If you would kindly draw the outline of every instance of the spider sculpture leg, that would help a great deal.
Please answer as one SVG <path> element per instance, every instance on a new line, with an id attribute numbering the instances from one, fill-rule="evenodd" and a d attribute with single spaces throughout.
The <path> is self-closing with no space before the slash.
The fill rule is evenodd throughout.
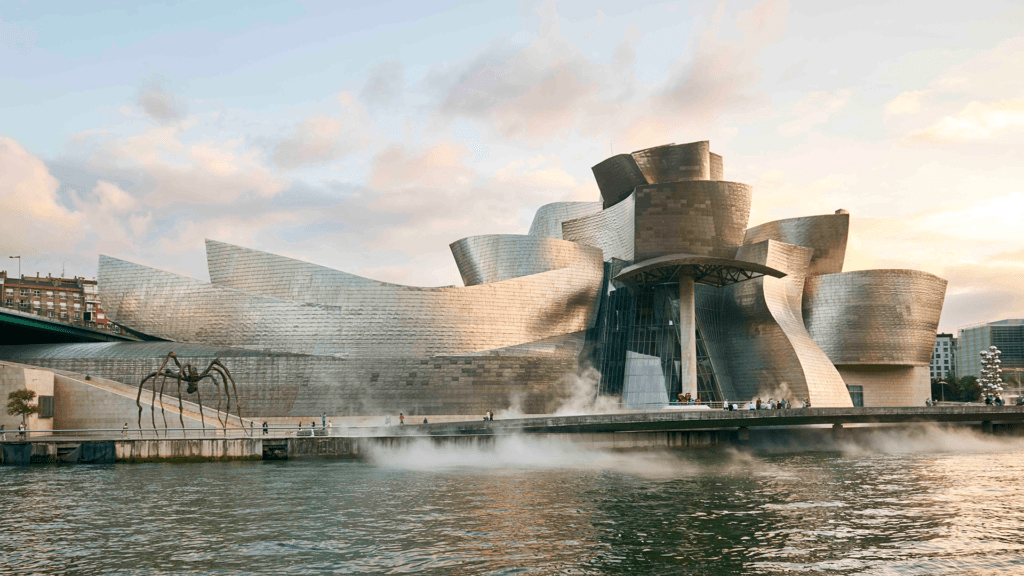
<path id="1" fill-rule="evenodd" d="M 233 393 L 234 393 L 236 405 L 236 410 L 240 424 L 244 429 L 244 424 L 241 413 L 242 409 L 240 402 L 236 384 L 227 367 L 218 358 L 212 362 L 211 366 L 216 365 L 219 370 L 223 373 L 226 378 L 225 383 L 225 388 L 227 388 L 227 382 L 230 381 Z"/>
<path id="2" fill-rule="evenodd" d="M 181 386 L 181 378 L 179 373 L 176 378 L 177 388 L 177 392 L 179 403 L 179 420 L 180 420 L 183 438 L 186 434 L 185 426 L 183 418 L 183 404 Z"/>
<path id="3" fill-rule="evenodd" d="M 203 413 L 203 408 L 201 400 L 201 393 L 197 387 L 196 391 L 197 397 L 197 402 L 199 406 L 199 410 L 201 419 L 201 424 L 204 431 L 203 433 L 205 436 L 205 417 Z"/>
<path id="4" fill-rule="evenodd" d="M 165 437 L 167 434 L 167 429 L 168 427 L 166 419 L 166 407 L 163 400 L 164 392 L 164 388 L 166 383 L 167 377 L 165 373 L 161 378 L 160 387 L 160 403 L 162 411 L 162 417 L 164 425 L 165 431 Z"/>
<path id="5" fill-rule="evenodd" d="M 181 366 L 177 359 L 176 355 L 172 352 L 167 355 L 157 372 L 149 375 L 140 382 L 139 389 L 137 395 L 136 402 L 138 409 L 138 421 L 139 429 L 142 429 L 141 423 L 142 413 L 141 397 L 144 387 L 145 382 L 157 374 L 164 372 L 167 363 L 173 359 L 180 372 Z"/>

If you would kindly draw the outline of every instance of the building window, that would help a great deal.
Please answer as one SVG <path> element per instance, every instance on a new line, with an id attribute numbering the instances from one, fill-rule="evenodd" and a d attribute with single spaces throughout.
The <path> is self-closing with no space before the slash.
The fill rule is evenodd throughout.
<path id="1" fill-rule="evenodd" d="M 94 305 L 91 303 L 87 303 L 86 305 L 86 309 L 89 310 L 93 310 Z"/>
<path id="2" fill-rule="evenodd" d="M 41 306 L 40 302 L 38 301 L 33 301 L 33 307 L 36 308 L 40 308 Z"/>
<path id="3" fill-rule="evenodd" d="M 65 298 L 67 297 L 66 292 L 60 292 L 59 295 L 61 298 Z"/>
<path id="4" fill-rule="evenodd" d="M 74 293 L 73 296 L 74 299 L 76 300 L 80 299 L 81 295 L 78 293 Z"/>
<path id="5" fill-rule="evenodd" d="M 61 312 L 61 316 L 60 314 L 61 319 L 66 320 L 67 320 L 68 316 L 69 315 L 65 312 Z"/>
<path id="6" fill-rule="evenodd" d="M 28 308 L 28 303 L 24 301 L 21 301 L 20 304 L 20 308 L 24 308 L 22 309 Z"/>
<path id="7" fill-rule="evenodd" d="M 50 302 L 47 302 L 47 309 L 52 310 L 54 307 L 54 305 L 52 301 L 48 301 Z"/>
<path id="8" fill-rule="evenodd" d="M 74 302 L 74 308 L 76 311 L 81 309 L 81 304 L 76 302 L 75 304 Z"/>
<path id="9" fill-rule="evenodd" d="M 51 311 L 47 313 L 49 318 L 54 318 L 54 312 Z"/>
<path id="10" fill-rule="evenodd" d="M 7 298 L 5 302 L 6 306 L 12 306 L 13 302 L 14 301 L 10 298 Z"/>
<path id="11" fill-rule="evenodd" d="M 847 387 L 849 391 L 854 408 L 855 407 L 863 407 L 863 386 L 848 385 Z"/>
<path id="12" fill-rule="evenodd" d="M 79 321 L 81 316 L 79 313 L 75 313 L 74 315 L 74 319 L 75 321 Z"/>
<path id="13" fill-rule="evenodd" d="M 54 418 L 54 410 L 55 408 L 53 396 L 38 396 L 38 406 L 40 410 L 38 417 L 44 419 Z"/>
<path id="14" fill-rule="evenodd" d="M 104 313 L 100 312 L 98 313 L 97 314 L 97 319 L 100 320 L 104 320 L 105 318 L 105 317 Z"/>
<path id="15" fill-rule="evenodd" d="M 29 294 L 29 290 L 27 289 L 21 289 L 20 291 L 20 295 L 23 296 L 28 296 Z"/>
<path id="16" fill-rule="evenodd" d="M 38 297 L 42 295 L 41 294 L 39 290 L 34 290 L 32 295 Z"/>
<path id="17" fill-rule="evenodd" d="M 67 307 L 67 303 L 65 302 L 60 302 L 60 308 L 62 309 L 66 309 Z"/>
<path id="18" fill-rule="evenodd" d="M 13 295 L 13 289 L 9 288 L 7 288 L 6 291 L 6 295 L 11 296 Z"/>
<path id="19" fill-rule="evenodd" d="M 52 291 L 47 291 L 46 293 L 47 297 L 52 298 L 54 294 Z"/>

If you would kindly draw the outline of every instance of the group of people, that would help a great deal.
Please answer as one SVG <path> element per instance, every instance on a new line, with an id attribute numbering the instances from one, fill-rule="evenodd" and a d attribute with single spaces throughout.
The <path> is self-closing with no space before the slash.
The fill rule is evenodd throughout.
<path id="1" fill-rule="evenodd" d="M 694 405 L 701 404 L 701 401 L 699 397 L 694 397 L 690 392 L 684 393 L 686 394 L 681 393 L 677 395 L 677 397 L 680 403 L 686 405 Z"/>
<path id="2" fill-rule="evenodd" d="M 329 432 L 325 432 L 324 435 L 332 435 L 333 422 L 326 419 L 326 413 L 321 413 L 321 430 L 332 430 Z M 315 420 L 311 421 L 309 426 L 310 436 L 316 436 L 316 431 Z M 304 424 L 300 421 L 297 427 L 300 432 L 305 429 Z M 265 435 L 268 429 L 266 421 L 263 425 Z"/>
<path id="3" fill-rule="evenodd" d="M 760 397 L 755 400 L 752 400 L 748 403 L 747 410 L 769 410 L 792 409 L 792 404 L 789 399 L 776 400 L 770 398 L 765 402 Z M 735 411 L 740 409 L 736 404 L 725 401 L 723 409 L 729 411 Z M 804 400 L 800 408 L 809 408 L 811 405 L 809 400 Z"/>

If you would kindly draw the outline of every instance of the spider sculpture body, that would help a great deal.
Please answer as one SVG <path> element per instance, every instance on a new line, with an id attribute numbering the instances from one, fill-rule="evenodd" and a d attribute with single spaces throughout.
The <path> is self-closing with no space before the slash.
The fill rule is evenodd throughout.
<path id="1" fill-rule="evenodd" d="M 244 427 L 235 382 L 228 369 L 219 359 L 214 359 L 207 368 L 200 372 L 196 367 L 188 363 L 182 364 L 174 352 L 170 352 L 158 370 L 144 377 L 140 383 L 136 401 L 139 410 L 138 419 L 139 429 L 142 429 L 143 408 L 141 399 L 146 383 L 152 380 L 151 418 L 154 430 L 156 428 L 155 409 L 157 402 L 157 382 L 159 378 L 159 397 L 165 429 L 167 428 L 166 411 L 163 407 L 164 388 L 168 379 L 174 380 L 177 386 L 179 405 L 179 417 L 182 429 L 184 429 L 182 394 L 182 383 L 186 385 L 185 394 L 196 394 L 202 428 L 206 428 L 199 388 L 199 383 L 208 378 L 217 390 L 218 401 L 217 406 L 217 416 L 222 428 L 226 428 L 230 417 L 232 393 L 234 393 L 236 414 L 239 420 L 240 426 Z M 226 399 L 225 411 L 221 412 L 222 402 Z M 177 370 L 167 367 L 172 361 Z"/>

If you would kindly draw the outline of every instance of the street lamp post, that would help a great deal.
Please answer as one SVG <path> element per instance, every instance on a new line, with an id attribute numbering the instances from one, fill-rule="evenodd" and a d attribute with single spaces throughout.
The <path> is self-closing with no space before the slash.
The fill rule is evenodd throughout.
<path id="1" fill-rule="evenodd" d="M 8 259 L 17 259 L 18 261 L 18 276 L 19 280 L 21 278 L 20 271 L 20 264 L 21 256 L 8 256 Z"/>

